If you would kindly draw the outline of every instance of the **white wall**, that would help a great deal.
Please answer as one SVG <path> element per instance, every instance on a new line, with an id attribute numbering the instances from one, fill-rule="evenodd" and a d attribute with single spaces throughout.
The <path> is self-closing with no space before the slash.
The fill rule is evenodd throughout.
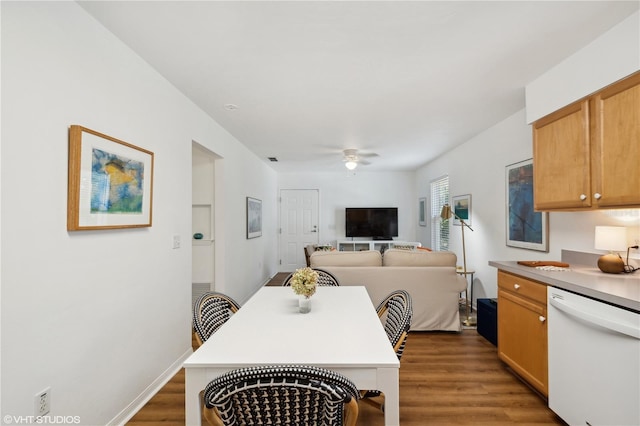
<path id="1" fill-rule="evenodd" d="M 526 100 L 527 122 L 530 123 L 564 106 L 569 104 L 637 71 L 640 70 L 640 12 L 636 12 L 602 35 L 595 40 L 540 76 L 526 86 Z"/>
<path id="2" fill-rule="evenodd" d="M 474 232 L 465 232 L 468 265 L 476 269 L 474 297 L 497 297 L 496 270 L 487 264 L 489 260 L 561 260 L 561 249 L 594 252 L 594 226 L 599 225 L 627 226 L 629 245 L 637 244 L 640 239 L 640 210 L 623 211 L 555 212 L 549 214 L 549 253 L 507 247 L 505 241 L 506 230 L 505 219 L 505 166 L 532 158 L 532 131 L 528 123 L 625 76 L 640 68 L 640 12 L 636 12 L 591 43 L 542 75 L 526 88 L 527 108 L 506 119 L 420 169 L 417 174 L 418 197 L 428 196 L 430 180 L 445 174 L 450 176 L 450 195 L 472 194 L 472 223 Z M 454 226 L 452 230 L 450 249 L 462 257 L 460 227 Z M 419 239 L 429 241 L 429 228 L 419 228 Z M 640 258 L 638 251 L 632 251 L 631 258 Z"/>
<path id="3" fill-rule="evenodd" d="M 450 175 L 450 195 L 472 194 L 472 224 L 473 232 L 465 231 L 465 240 L 468 269 L 475 269 L 474 299 L 497 296 L 497 271 L 488 265 L 489 260 L 561 260 L 561 249 L 594 252 L 594 226 L 600 225 L 628 226 L 628 238 L 631 245 L 640 235 L 638 228 L 640 217 L 637 210 L 631 211 L 629 215 L 621 217 L 621 211 L 569 212 L 554 212 L 549 214 L 549 253 L 506 246 L 506 201 L 505 166 L 532 158 L 532 138 L 531 127 L 525 123 L 525 111 L 521 110 L 460 146 L 421 168 L 417 173 L 418 197 L 426 197 L 430 204 L 429 181 L 446 174 Z M 451 226 L 450 250 L 456 253 L 461 265 L 462 249 L 460 226 Z M 429 242 L 429 227 L 420 229 L 425 234 L 419 239 Z M 629 218 L 636 218 L 629 222 Z"/>
<path id="4" fill-rule="evenodd" d="M 1 337 L 2 415 L 25 416 L 34 415 L 34 394 L 51 386 L 52 415 L 80 416 L 81 424 L 92 425 L 123 422 L 133 407 L 161 378 L 168 377 L 190 351 L 191 225 L 191 147 L 194 140 L 224 159 L 215 173 L 221 188 L 216 213 L 220 226 L 217 250 L 223 263 L 215 278 L 222 289 L 242 302 L 275 272 L 277 237 L 275 230 L 277 175 L 73 2 L 1 2 L 2 74 L 1 242 Z M 144 229 L 66 232 L 68 125 L 79 124 L 155 152 L 153 226 Z M 264 221 L 263 238 L 245 240 L 245 196 L 263 199 Z M 182 237 L 182 249 L 172 249 L 173 234 Z"/>
<path id="5" fill-rule="evenodd" d="M 373 173 L 357 170 L 355 174 L 345 172 L 325 173 L 279 173 L 278 178 L 278 184 L 279 190 L 288 189 L 318 189 L 320 202 L 319 222 L 319 243 L 335 245 L 336 241 L 345 239 L 345 207 L 398 207 L 399 235 L 396 239 L 400 241 L 414 241 L 416 237 L 418 203 L 414 188 L 415 172 L 379 172 Z"/>

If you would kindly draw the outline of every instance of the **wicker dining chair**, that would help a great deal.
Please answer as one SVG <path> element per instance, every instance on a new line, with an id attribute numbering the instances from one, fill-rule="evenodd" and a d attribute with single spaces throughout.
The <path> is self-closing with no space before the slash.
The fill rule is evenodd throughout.
<path id="1" fill-rule="evenodd" d="M 311 268 L 318 273 L 318 277 L 317 286 L 339 286 L 339 281 L 334 275 L 327 271 L 322 269 L 316 268 Z M 294 273 L 290 273 L 285 279 L 282 285 L 285 286 L 290 286 L 291 284 L 290 282 L 292 278 Z"/>
<path id="2" fill-rule="evenodd" d="M 240 305 L 230 297 L 224 294 L 217 292 L 207 292 L 199 297 L 194 304 L 193 313 L 193 324 L 197 342 L 199 347 L 213 334 L 236 312 L 240 309 Z"/>
<path id="3" fill-rule="evenodd" d="M 412 300 L 410 294 L 404 290 L 397 290 L 392 292 L 381 301 L 376 310 L 383 323 L 384 329 L 395 352 L 399 360 L 401 359 L 411 325 L 412 317 Z M 384 411 L 384 397 L 380 391 L 376 390 L 361 390 L 361 397 L 363 401 L 375 406 Z"/>
<path id="4" fill-rule="evenodd" d="M 212 426 L 233 425 L 270 425 L 313 426 L 317 425 L 336 426 L 356 426 L 358 414 L 358 390 L 352 382 L 341 374 L 318 367 L 294 365 L 272 365 L 237 369 L 224 374 L 210 382 L 203 392 L 204 416 Z"/>

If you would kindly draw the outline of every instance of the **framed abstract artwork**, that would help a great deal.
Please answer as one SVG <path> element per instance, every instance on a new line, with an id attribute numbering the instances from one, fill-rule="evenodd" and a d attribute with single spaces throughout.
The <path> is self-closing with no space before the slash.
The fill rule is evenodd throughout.
<path id="1" fill-rule="evenodd" d="M 71 125 L 69 132 L 68 196 L 67 203 L 67 230 L 72 231 L 148 227 L 152 226 L 152 202 L 154 153 L 134 145 L 78 125 Z"/>
<path id="2" fill-rule="evenodd" d="M 426 198 L 420 198 L 419 201 L 418 218 L 419 216 L 419 226 L 426 226 Z"/>
<path id="3" fill-rule="evenodd" d="M 259 237 L 262 235 L 262 201 L 258 199 L 247 197 L 246 199 L 247 221 L 247 239 Z"/>
<path id="4" fill-rule="evenodd" d="M 506 245 L 509 246 L 545 252 L 549 252 L 548 237 L 548 213 L 534 212 L 533 187 L 533 161 L 531 159 L 506 166 Z"/>
<path id="5" fill-rule="evenodd" d="M 452 197 L 452 209 L 456 215 L 453 218 L 453 225 L 461 226 L 461 223 L 458 218 L 462 219 L 467 225 L 471 226 L 471 195 L 469 194 Z"/>

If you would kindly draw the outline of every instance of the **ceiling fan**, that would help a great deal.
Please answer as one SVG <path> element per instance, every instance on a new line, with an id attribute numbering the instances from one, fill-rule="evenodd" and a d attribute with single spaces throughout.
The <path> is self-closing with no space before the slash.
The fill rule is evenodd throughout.
<path id="1" fill-rule="evenodd" d="M 371 163 L 363 159 L 365 157 L 375 157 L 379 154 L 372 153 L 368 153 L 358 154 L 358 149 L 346 149 L 342 151 L 344 155 L 343 158 L 343 162 L 345 163 L 345 167 L 350 170 L 354 170 L 359 164 L 367 165 Z"/>

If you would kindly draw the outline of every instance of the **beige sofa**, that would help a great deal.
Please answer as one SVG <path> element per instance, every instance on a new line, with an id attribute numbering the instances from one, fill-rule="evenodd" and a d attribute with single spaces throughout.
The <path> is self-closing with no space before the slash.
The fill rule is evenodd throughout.
<path id="1" fill-rule="evenodd" d="M 377 251 L 316 251 L 310 255 L 310 266 L 327 270 L 337 278 L 341 285 L 364 285 L 375 306 L 393 290 L 404 289 L 412 295 L 413 308 L 412 331 L 427 330 L 460 331 L 459 303 L 460 293 L 466 289 L 466 280 L 456 273 L 456 254 L 449 252 L 432 252 L 420 250 L 413 251 L 394 249 L 389 249 L 382 255 Z"/>

